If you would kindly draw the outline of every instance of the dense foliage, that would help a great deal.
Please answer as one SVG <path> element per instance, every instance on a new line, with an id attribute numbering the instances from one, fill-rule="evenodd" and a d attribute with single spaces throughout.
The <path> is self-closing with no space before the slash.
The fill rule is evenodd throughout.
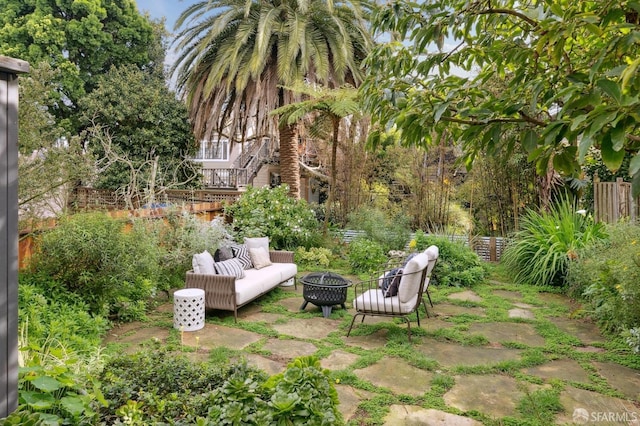
<path id="1" fill-rule="evenodd" d="M 640 189 L 639 118 L 635 112 L 640 104 L 637 94 L 640 82 L 637 38 L 640 33 L 639 6 L 635 0 L 616 1 L 512 0 L 488 1 L 444 0 L 421 2 L 396 1 L 379 6 L 372 21 L 377 33 L 394 34 L 390 41 L 377 45 L 367 61 L 368 73 L 363 86 L 364 98 L 376 129 L 369 139 L 376 145 L 383 140 L 388 129 L 393 126 L 402 131 L 403 143 L 415 145 L 433 145 L 443 136 L 462 142 L 468 166 L 480 152 L 505 155 L 525 151 L 542 177 L 550 167 L 568 176 L 577 176 L 580 164 L 592 146 L 601 151 L 604 163 L 611 171 L 618 169 L 627 152 L 633 155 L 629 169 L 636 195 Z"/>
<path id="2" fill-rule="evenodd" d="M 185 357 L 158 350 L 119 357 L 109 362 L 101 376 L 104 396 L 110 405 L 101 410 L 100 419 L 110 424 L 130 418 L 141 424 L 157 424 L 161 423 L 214 425 L 225 424 L 255 424 L 326 425 L 339 423 L 342 419 L 337 409 L 338 400 L 336 391 L 316 357 L 302 357 L 291 362 L 283 373 L 268 377 L 262 372 L 249 367 L 245 363 L 217 365 L 194 362 Z"/>
<path id="3" fill-rule="evenodd" d="M 164 54 L 158 32 L 148 18 L 139 13 L 133 0 L 99 0 L 67 1 L 45 0 L 40 1 L 0 0 L 0 54 L 25 60 L 34 65 L 44 61 L 59 71 L 51 92 L 51 102 L 47 105 L 58 120 L 64 119 L 63 125 L 69 130 L 77 130 L 77 101 L 95 88 L 97 78 L 112 66 L 129 65 L 152 72 L 162 72 Z"/>
<path id="4" fill-rule="evenodd" d="M 90 312 L 96 314 L 113 314 L 122 317 L 139 317 L 144 314 L 146 301 L 156 289 L 159 270 L 159 251 L 155 237 L 135 222 L 130 230 L 125 231 L 124 223 L 101 213 L 87 213 L 62 218 L 57 226 L 41 235 L 36 245 L 37 250 L 32 259 L 30 269 L 53 279 L 68 290 L 77 294 L 88 304 Z"/>
<path id="5" fill-rule="evenodd" d="M 450 286 L 471 286 L 484 280 L 488 274 L 488 268 L 485 262 L 482 261 L 475 252 L 468 247 L 460 243 L 451 241 L 449 238 L 426 234 L 420 230 L 415 233 L 415 250 L 422 251 L 432 245 L 436 245 L 439 250 L 439 256 L 437 264 L 432 273 L 431 283 L 435 285 Z"/>
<path id="6" fill-rule="evenodd" d="M 578 250 L 591 243 L 606 237 L 604 225 L 594 222 L 591 216 L 578 213 L 573 202 L 566 200 L 562 200 L 554 205 L 550 211 L 540 211 L 530 210 L 525 214 L 520 223 L 521 229 L 514 234 L 512 241 L 506 248 L 501 258 L 501 262 L 513 273 L 513 280 L 517 283 L 524 283 L 536 285 L 563 285 L 566 272 L 570 262 L 578 257 Z"/>
<path id="7" fill-rule="evenodd" d="M 80 353 L 84 353 L 99 345 L 102 337 L 108 326 L 107 320 L 102 316 L 89 313 L 90 308 L 87 302 L 77 294 L 70 291 L 63 285 L 55 280 L 41 273 L 22 272 L 19 277 L 19 325 L 25 340 L 23 343 L 28 346 L 40 347 L 46 343 L 50 348 L 63 348 Z"/>
<path id="8" fill-rule="evenodd" d="M 316 268 L 318 267 L 326 269 L 330 264 L 332 259 L 332 251 L 323 247 L 312 247 L 307 250 L 305 247 L 298 247 L 295 251 L 294 256 L 294 260 L 300 269 L 308 270 L 310 268 Z"/>
<path id="9" fill-rule="evenodd" d="M 159 289 L 164 290 L 182 287 L 184 283 L 185 272 L 192 268 L 192 255 L 207 250 L 212 254 L 221 246 L 226 245 L 233 240 L 229 226 L 225 224 L 221 218 L 217 218 L 209 222 L 204 221 L 193 214 L 168 209 L 165 220 L 153 223 L 146 223 L 147 231 L 155 234 L 160 248 L 160 262 L 162 273 L 158 280 Z"/>
<path id="10" fill-rule="evenodd" d="M 566 280 L 570 294 L 586 301 L 586 309 L 602 328 L 611 332 L 623 335 L 636 352 L 640 352 L 640 248 L 640 227 L 634 224 L 625 222 L 608 227 L 609 238 L 592 242 L 577 253 L 577 259 L 569 264 Z"/>
<path id="11" fill-rule="evenodd" d="M 31 65 L 29 74 L 21 75 L 19 79 L 19 123 L 18 146 L 20 155 L 18 159 L 20 220 L 48 217 L 53 212 L 64 212 L 69 204 L 69 193 L 73 183 L 89 178 L 92 174 L 92 157 L 86 154 L 78 143 L 63 138 L 65 132 L 55 119 L 50 108 L 45 107 L 53 101 L 51 92 L 55 87 L 55 82 L 60 70 L 54 68 L 46 62 Z"/>
<path id="12" fill-rule="evenodd" d="M 185 105 L 167 87 L 163 76 L 149 73 L 128 65 L 113 67 L 95 79 L 95 89 L 77 101 L 81 111 L 80 121 L 84 127 L 96 126 L 105 130 L 109 135 L 109 144 L 89 133 L 86 138 L 88 148 L 100 162 L 103 169 L 93 182 L 94 187 L 117 190 L 132 183 L 131 170 L 138 171 L 134 181 L 140 187 L 147 189 L 151 187 L 148 182 L 155 177 L 153 186 L 158 193 L 166 187 L 177 188 L 193 186 L 199 183 L 198 174 L 192 164 L 183 160 L 195 153 L 196 145 L 191 129 Z"/>
<path id="13" fill-rule="evenodd" d="M 100 418 L 108 424 L 113 424 L 127 416 L 133 419 L 139 424 L 153 424 L 180 421 L 180 424 L 195 424 L 197 417 L 206 417 L 209 406 L 209 393 L 224 383 L 226 377 L 238 369 L 248 377 L 259 373 L 242 367 L 214 366 L 194 362 L 182 355 L 174 355 L 156 346 L 152 351 L 144 351 L 131 355 L 125 355 L 114 358 L 107 363 L 99 378 L 102 383 L 102 391 L 109 405 L 100 411 Z"/>
<path id="14" fill-rule="evenodd" d="M 382 245 L 378 242 L 365 237 L 358 237 L 349 244 L 348 251 L 348 260 L 353 272 L 360 272 L 369 273 L 380 269 L 380 266 L 386 262 L 387 256 Z"/>
<path id="15" fill-rule="evenodd" d="M 235 233 L 238 241 L 242 241 L 244 237 L 269 237 L 271 247 L 275 249 L 285 249 L 292 250 L 300 246 L 311 247 L 319 238 L 319 225 L 314 213 L 305 200 L 297 200 L 287 196 L 289 190 L 285 185 L 272 188 L 259 188 L 249 187 L 235 203 L 225 206 L 225 214 L 231 216 Z"/>
<path id="16" fill-rule="evenodd" d="M 387 214 L 383 210 L 373 207 L 363 207 L 349 216 L 349 228 L 357 230 L 364 231 L 366 238 L 376 242 L 380 245 L 385 253 L 391 250 L 402 250 L 406 245 L 410 235 L 409 218 L 401 213 L 391 214 Z"/>

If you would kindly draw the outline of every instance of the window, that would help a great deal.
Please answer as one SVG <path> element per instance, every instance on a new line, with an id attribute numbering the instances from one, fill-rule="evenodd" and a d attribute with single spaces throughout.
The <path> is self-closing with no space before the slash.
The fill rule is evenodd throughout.
<path id="1" fill-rule="evenodd" d="M 229 141 L 225 139 L 222 140 L 217 140 L 211 141 L 205 140 L 201 141 L 199 150 L 195 159 L 206 160 L 229 161 Z"/>

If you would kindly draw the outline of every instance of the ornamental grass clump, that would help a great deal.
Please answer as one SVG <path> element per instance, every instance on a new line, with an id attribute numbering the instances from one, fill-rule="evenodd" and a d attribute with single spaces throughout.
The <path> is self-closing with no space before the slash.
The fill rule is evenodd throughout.
<path id="1" fill-rule="evenodd" d="M 604 226 L 593 221 L 592 217 L 586 215 L 584 211 L 577 212 L 574 203 L 568 200 L 561 200 L 548 211 L 537 212 L 529 209 L 521 220 L 521 229 L 514 234 L 512 242 L 506 248 L 500 261 L 513 273 L 514 282 L 524 284 L 560 286 L 564 284 L 566 272 L 570 262 L 577 259 L 579 250 L 593 242 L 607 237 Z"/>

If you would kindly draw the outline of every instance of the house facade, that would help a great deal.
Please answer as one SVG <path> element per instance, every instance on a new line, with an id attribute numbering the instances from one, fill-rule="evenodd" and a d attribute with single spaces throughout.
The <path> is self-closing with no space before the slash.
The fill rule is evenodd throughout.
<path id="1" fill-rule="evenodd" d="M 278 186 L 281 182 L 279 154 L 277 140 L 267 137 L 251 139 L 245 142 L 231 142 L 228 138 L 221 136 L 215 136 L 208 140 L 204 140 L 200 142 L 199 148 L 192 160 L 202 165 L 203 185 L 204 189 L 224 191 L 243 191 L 250 185 L 257 188 Z M 318 202 L 319 194 L 317 182 L 313 178 L 302 175 L 301 180 L 301 197 L 309 202 Z M 302 155 L 303 160 L 306 155 Z"/>

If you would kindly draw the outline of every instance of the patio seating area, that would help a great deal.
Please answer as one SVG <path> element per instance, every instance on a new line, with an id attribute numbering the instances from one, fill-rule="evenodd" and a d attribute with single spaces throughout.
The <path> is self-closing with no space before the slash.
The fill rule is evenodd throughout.
<path id="1" fill-rule="evenodd" d="M 339 408 L 347 424 L 382 424 L 389 425 L 422 424 L 470 425 L 529 424 L 582 424 L 585 414 L 590 420 L 613 412 L 617 417 L 597 424 L 640 424 L 640 372 L 637 361 L 620 355 L 614 344 L 606 339 L 589 319 L 576 316 L 581 308 L 565 296 L 526 286 L 516 286 L 500 281 L 489 281 L 472 289 L 429 287 L 433 304 L 427 319 L 422 311 L 421 327 L 416 327 L 413 315 L 412 342 L 408 338 L 406 324 L 398 318 L 366 315 L 347 338 L 347 331 L 357 312 L 353 307 L 354 287 L 348 290 L 347 309 L 334 309 L 328 318 L 323 318 L 322 308 L 311 304 L 302 312 L 303 287 L 281 287 L 238 310 L 238 322 L 234 322 L 234 313 L 208 310 L 205 327 L 197 331 L 181 333 L 172 327 L 173 305 L 171 299 L 159 306 L 146 323 L 131 323 L 111 330 L 105 343 L 121 345 L 123 350 L 133 352 L 152 344 L 161 345 L 179 335 L 187 356 L 199 361 L 209 360 L 214 352 L 223 348 L 230 351 L 233 363 L 244 360 L 270 374 L 282 372 L 289 361 L 298 356 L 316 355 L 330 372 L 340 399 Z M 557 401 L 560 406 L 544 405 L 545 398 Z"/>

